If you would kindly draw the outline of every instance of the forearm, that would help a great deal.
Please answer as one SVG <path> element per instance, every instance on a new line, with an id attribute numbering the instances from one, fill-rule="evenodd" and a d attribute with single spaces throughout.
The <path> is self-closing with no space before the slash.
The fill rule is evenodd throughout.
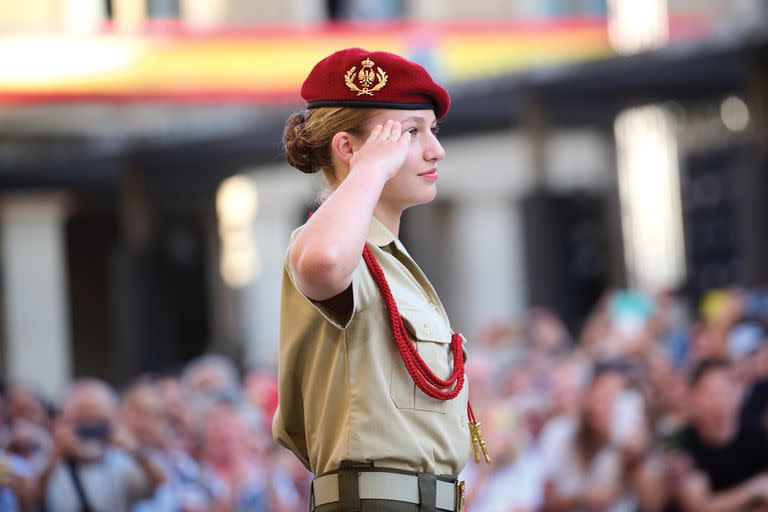
<path id="1" fill-rule="evenodd" d="M 132 451 L 131 456 L 143 471 L 153 491 L 165 481 L 165 475 L 162 469 L 145 454 L 139 449 Z"/>
<path id="2" fill-rule="evenodd" d="M 293 267 L 294 276 L 300 289 L 309 297 L 315 300 L 324 300 L 339 294 L 347 288 L 351 282 L 352 273 L 360 262 L 361 254 L 368 232 L 373 213 L 386 181 L 382 173 L 371 172 L 361 166 L 352 169 L 347 177 L 336 190 L 315 213 L 296 237 L 289 256 Z"/>
<path id="3" fill-rule="evenodd" d="M 57 450 L 52 455 L 48 463 L 35 480 L 35 490 L 34 494 L 36 503 L 33 505 L 42 509 L 46 504 L 48 484 L 52 476 L 54 471 L 64 458 Z"/>
<path id="4" fill-rule="evenodd" d="M 749 484 L 744 484 L 729 491 L 725 491 L 717 493 L 712 493 L 707 496 L 702 496 L 697 499 L 683 499 L 683 508 L 688 512 L 731 512 L 744 509 L 754 500 L 754 494 Z"/>
<path id="5" fill-rule="evenodd" d="M 645 459 L 639 463 L 629 471 L 629 479 L 633 492 L 637 496 L 640 510 L 647 512 L 655 512 L 663 510 L 665 504 L 668 498 L 660 472 L 661 470 L 654 466 L 650 459 Z"/>
<path id="6" fill-rule="evenodd" d="M 38 493 L 38 489 L 33 482 L 32 487 L 28 490 L 29 492 L 19 497 L 19 507 L 21 512 L 36 512 L 43 509 L 43 502 L 42 497 Z"/>
<path id="7" fill-rule="evenodd" d="M 551 482 L 546 482 L 544 490 L 544 498 L 542 508 L 542 512 L 567 512 L 583 505 L 585 501 L 581 495 L 564 495 L 559 492 L 556 485 Z"/>
<path id="8" fill-rule="evenodd" d="M 575 497 L 567 497 L 557 496 L 555 497 L 551 497 L 546 500 L 542 506 L 542 512 L 567 512 L 575 508 L 580 505 L 580 500 Z"/>

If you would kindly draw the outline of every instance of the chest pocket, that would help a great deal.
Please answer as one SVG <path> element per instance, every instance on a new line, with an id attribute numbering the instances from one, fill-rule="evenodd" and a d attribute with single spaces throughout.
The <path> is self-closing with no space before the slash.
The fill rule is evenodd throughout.
<path id="1" fill-rule="evenodd" d="M 445 379 L 449 377 L 452 369 L 450 350 L 451 332 L 447 323 L 437 311 L 400 307 L 400 312 L 410 339 L 415 344 L 420 356 L 433 372 L 440 378 Z M 394 361 L 391 374 L 390 394 L 392 399 L 398 408 L 445 413 L 447 409 L 447 402 L 431 398 L 418 389 L 398 354 Z"/>

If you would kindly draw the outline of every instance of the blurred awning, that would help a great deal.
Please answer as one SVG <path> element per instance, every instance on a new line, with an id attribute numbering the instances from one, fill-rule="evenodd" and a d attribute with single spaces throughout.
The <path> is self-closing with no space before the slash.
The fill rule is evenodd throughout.
<path id="1" fill-rule="evenodd" d="M 196 102 L 224 101 L 279 102 L 297 102 L 300 83 L 318 59 L 340 48 L 354 46 L 396 52 L 420 62 L 446 82 L 466 81 L 539 65 L 585 60 L 610 55 L 605 19 L 590 18 L 542 23 L 446 23 L 328 24 L 306 27 L 294 25 L 247 29 L 225 29 L 204 32 L 187 29 L 180 25 L 149 25 L 141 32 L 129 34 L 107 30 L 97 34 L 53 34 L 6 33 L 0 37 L 0 102 L 105 101 L 154 100 Z"/>
<path id="2" fill-rule="evenodd" d="M 0 36 L 0 103 L 107 101 L 222 102 L 294 103 L 299 101 L 297 92 L 304 77 L 319 59 L 340 48 L 354 46 L 396 52 L 419 62 L 445 83 L 470 83 L 475 80 L 536 67 L 587 61 L 613 55 L 608 40 L 606 19 L 593 17 L 559 19 L 537 22 L 404 22 L 368 24 L 339 23 L 308 26 L 294 25 L 199 31 L 172 23 L 149 24 L 136 32 L 119 31 L 108 26 L 101 32 L 85 34 L 5 31 Z M 712 21 L 684 15 L 671 21 L 671 38 L 691 38 L 709 33 Z"/>
<path id="3" fill-rule="evenodd" d="M 744 92 L 752 73 L 758 68 L 768 69 L 768 32 L 756 32 L 692 42 L 680 42 L 655 50 L 629 56 L 612 56 L 581 63 L 567 63 L 557 66 L 530 69 L 476 81 L 472 84 L 462 84 L 451 91 L 455 100 L 448 121 L 463 117 L 462 125 L 470 129 L 482 121 L 482 126 L 495 127 L 520 123 L 535 107 L 551 126 L 586 125 L 611 127 L 616 114 L 624 108 L 658 102 L 677 102 L 684 103 Z M 473 113 L 483 113 L 481 118 Z"/>

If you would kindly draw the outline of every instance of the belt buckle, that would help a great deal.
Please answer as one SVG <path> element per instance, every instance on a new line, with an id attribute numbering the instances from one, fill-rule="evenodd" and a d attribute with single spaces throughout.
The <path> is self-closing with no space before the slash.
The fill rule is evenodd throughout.
<path id="1" fill-rule="evenodd" d="M 465 489 L 466 483 L 462 480 L 457 482 L 456 487 L 456 504 L 455 508 L 456 512 L 465 512 Z"/>

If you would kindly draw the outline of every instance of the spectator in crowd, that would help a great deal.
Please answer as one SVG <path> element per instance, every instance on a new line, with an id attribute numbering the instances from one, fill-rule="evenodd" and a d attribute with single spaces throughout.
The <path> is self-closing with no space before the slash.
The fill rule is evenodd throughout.
<path id="1" fill-rule="evenodd" d="M 263 425 L 252 416 L 240 404 L 222 400 L 208 409 L 203 430 L 202 478 L 210 486 L 213 499 L 209 510 L 220 512 L 253 512 L 260 511 L 298 512 L 301 502 L 290 473 L 281 466 L 273 463 L 273 455 L 277 448 L 263 429 Z M 306 493 L 306 487 L 302 487 L 301 492 Z"/>
<path id="2" fill-rule="evenodd" d="M 271 422 L 278 404 L 277 395 L 277 382 L 275 372 L 266 368 L 252 368 L 246 373 L 243 385 L 243 394 L 249 408 L 253 410 L 258 417 L 266 431 L 270 431 L 271 427 Z"/>
<path id="3" fill-rule="evenodd" d="M 165 374 L 155 378 L 155 386 L 158 393 L 162 398 L 163 405 L 167 418 L 171 441 L 175 448 L 195 459 L 199 459 L 202 453 L 201 442 L 201 429 L 202 419 L 199 413 L 193 410 L 189 402 L 193 399 L 185 395 L 181 381 L 176 375 Z"/>
<path id="4" fill-rule="evenodd" d="M 273 445 L 272 458 L 274 466 L 279 472 L 287 477 L 284 481 L 281 477 L 280 488 L 285 489 L 284 494 L 292 494 L 295 499 L 292 508 L 286 508 L 283 512 L 306 512 L 309 508 L 309 491 L 312 479 L 312 475 L 302 464 L 297 462 L 295 457 L 291 453 Z M 288 503 L 291 497 L 283 499 L 283 503 Z"/>
<path id="5" fill-rule="evenodd" d="M 764 322 L 753 319 L 743 319 L 732 328 L 728 337 L 728 350 L 730 358 L 736 368 L 738 377 L 745 387 L 745 398 L 741 412 L 741 422 L 744 427 L 753 430 L 768 432 L 768 370 L 768 336 Z"/>
<path id="6" fill-rule="evenodd" d="M 575 420 L 571 417 L 561 416 L 547 426 L 542 435 L 541 443 L 545 476 L 543 510 L 551 512 L 578 510 L 632 511 L 637 505 L 638 497 L 634 495 L 627 479 L 628 463 L 622 444 L 633 442 L 638 437 L 642 438 L 644 426 L 642 404 L 627 398 L 628 382 L 626 375 L 618 365 L 598 366 L 583 398 L 580 418 Z M 620 420 L 617 416 L 622 401 L 631 404 Z M 634 450 L 642 452 L 642 448 Z"/>
<path id="7" fill-rule="evenodd" d="M 714 358 L 701 361 L 693 371 L 690 382 L 689 403 L 690 424 L 681 432 L 679 442 L 680 450 L 689 457 L 689 467 L 683 471 L 679 492 L 675 497 L 678 507 L 685 511 L 726 512 L 764 510 L 768 505 L 768 441 L 764 433 L 746 428 L 739 422 L 739 410 L 741 390 L 734 376 L 732 367 L 726 360 Z"/>
<path id="8" fill-rule="evenodd" d="M 0 450 L 0 512 L 18 512 L 31 510 L 35 502 L 35 484 L 31 469 L 24 459 L 16 455 Z"/>
<path id="9" fill-rule="evenodd" d="M 25 462 L 23 458 L 9 450 L 9 444 L 12 436 L 7 414 L 7 389 L 4 382 L 0 380 L 0 511 L 17 512 L 22 510 L 23 500 L 34 498 L 34 483 L 31 479 L 31 468 Z"/>
<path id="10" fill-rule="evenodd" d="M 655 435 L 660 439 L 673 435 L 687 424 L 687 383 L 684 373 L 674 367 L 673 355 L 658 346 L 649 356 L 647 381 L 650 414 L 654 424 Z"/>
<path id="11" fill-rule="evenodd" d="M 529 312 L 526 333 L 527 340 L 533 351 L 540 352 L 551 355 L 566 352 L 570 346 L 569 334 L 561 320 L 555 313 L 549 310 L 541 308 L 534 308 Z"/>
<path id="12" fill-rule="evenodd" d="M 235 402 L 240 399 L 240 389 L 238 373 L 232 362 L 222 356 L 210 354 L 200 357 L 190 362 L 186 367 L 182 376 L 182 386 L 186 395 L 196 401 L 205 401 L 211 403 L 215 402 L 222 398 Z"/>
<path id="13" fill-rule="evenodd" d="M 473 510 L 488 512 L 534 512 L 541 507 L 544 474 L 543 461 L 535 436 L 536 428 L 530 428 L 547 404 L 536 401 L 526 402 L 519 402 L 513 406 L 501 404 L 490 409 L 486 409 L 488 441 L 494 448 L 494 458 L 491 470 L 472 483 Z"/>
<path id="14" fill-rule="evenodd" d="M 551 397 L 552 408 L 551 412 L 552 416 L 574 417 L 578 416 L 583 392 L 587 382 L 589 370 L 587 362 L 581 354 L 576 353 L 569 356 L 561 358 L 551 364 L 551 370 L 549 390 Z"/>
<path id="15" fill-rule="evenodd" d="M 210 489 L 204 483 L 197 463 L 174 443 L 168 415 L 162 394 L 155 383 L 147 379 L 142 379 L 132 385 L 123 395 L 120 418 L 124 427 L 145 449 L 149 458 L 163 470 L 164 482 L 150 499 L 143 501 L 134 507 L 134 512 L 191 512 L 204 511 L 211 506 L 212 496 Z"/>
<path id="16" fill-rule="evenodd" d="M 47 512 L 80 512 L 84 510 L 119 512 L 127 512 L 135 503 L 152 495 L 155 489 L 163 480 L 163 472 L 149 457 L 137 441 L 124 431 L 117 421 L 118 398 L 105 383 L 94 379 L 76 381 L 65 395 L 61 403 L 62 411 L 55 425 L 54 439 L 56 454 L 41 479 L 42 496 Z"/>
<path id="17" fill-rule="evenodd" d="M 30 387 L 16 383 L 10 387 L 8 395 L 8 415 L 11 420 L 22 419 L 35 423 L 45 428 L 49 428 L 50 424 L 50 419 L 46 405 L 44 401 L 37 392 Z"/>
<path id="18" fill-rule="evenodd" d="M 148 380 L 141 380 L 132 385 L 124 392 L 120 409 L 119 421 L 136 440 L 148 449 L 158 453 L 163 453 L 168 447 L 170 434 L 167 415 L 165 411 L 162 395 L 157 390 L 153 383 Z"/>
<path id="19" fill-rule="evenodd" d="M 217 510 L 225 511 L 254 512 L 272 509 L 270 505 L 270 485 L 267 470 L 252 453 L 248 429 L 238 409 L 230 404 L 223 403 L 214 406 L 209 412 L 204 432 L 205 453 L 203 460 L 204 470 L 215 485 L 218 499 Z"/>
<path id="20" fill-rule="evenodd" d="M 52 456 L 52 440 L 48 431 L 39 425 L 24 419 L 16 419 L 9 427 L 5 446 L 6 452 L 22 459 L 32 475 L 39 475 L 44 470 Z"/>

